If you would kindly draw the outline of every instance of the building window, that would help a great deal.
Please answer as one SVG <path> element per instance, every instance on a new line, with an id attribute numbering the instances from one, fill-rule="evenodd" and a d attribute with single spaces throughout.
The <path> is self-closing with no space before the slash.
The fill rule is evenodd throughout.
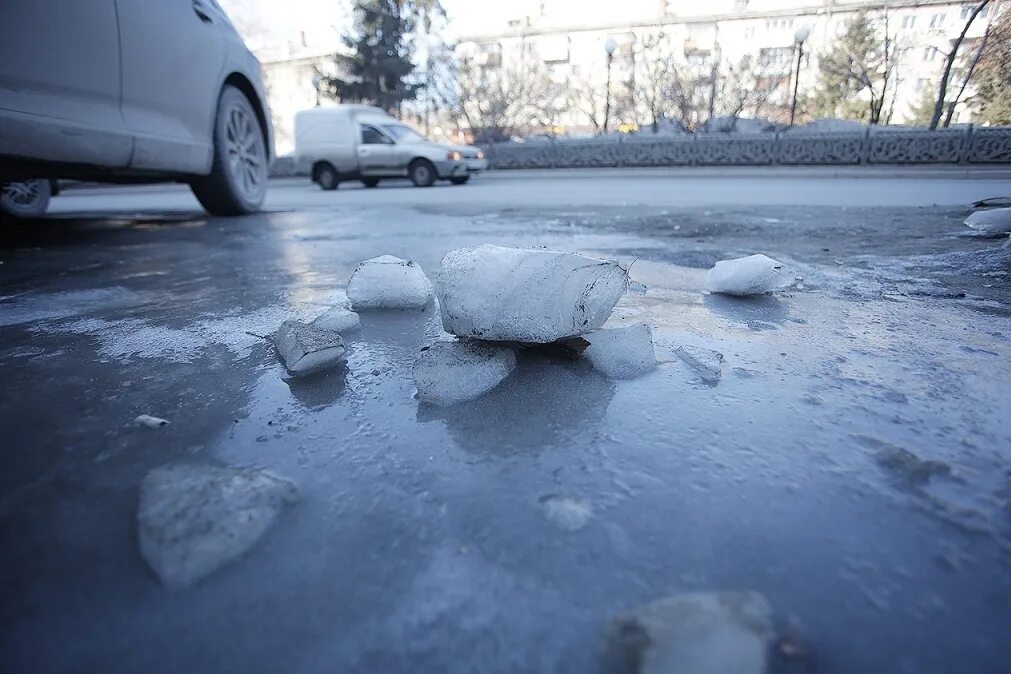
<path id="1" fill-rule="evenodd" d="M 913 29 L 915 25 L 915 15 L 907 15 L 903 17 L 901 27 L 907 30 Z"/>
<path id="2" fill-rule="evenodd" d="M 943 25 L 944 21 L 944 14 L 935 14 L 931 16 L 930 27 L 931 29 L 935 29 L 939 28 Z"/>
<path id="3" fill-rule="evenodd" d="M 925 47 L 923 55 L 923 61 L 931 61 L 935 60 L 937 53 L 937 49 L 934 47 Z"/>
<path id="4" fill-rule="evenodd" d="M 753 38 L 755 34 L 755 28 L 753 26 L 744 28 L 744 38 L 749 39 Z"/>
<path id="5" fill-rule="evenodd" d="M 775 68 L 787 68 L 792 64 L 793 47 L 777 47 L 773 48 L 764 48 L 759 51 L 759 65 L 764 68 L 774 69 Z"/>

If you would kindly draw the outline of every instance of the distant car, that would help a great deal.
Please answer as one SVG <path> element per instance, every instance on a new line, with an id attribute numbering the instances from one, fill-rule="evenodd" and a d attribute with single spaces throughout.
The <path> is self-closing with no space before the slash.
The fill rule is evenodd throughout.
<path id="1" fill-rule="evenodd" d="M 295 155 L 297 171 L 308 174 L 323 190 L 335 190 L 341 181 L 359 180 L 367 187 L 376 187 L 383 178 L 407 177 L 418 187 L 428 187 L 441 178 L 459 186 L 488 167 L 483 152 L 475 147 L 434 142 L 376 107 L 357 105 L 339 105 L 328 107 L 319 107 L 298 112 L 295 117 Z"/>
<path id="2" fill-rule="evenodd" d="M 71 178 L 111 182 L 178 181 L 188 183 L 201 204 L 214 215 L 236 215 L 257 211 L 264 201 L 272 149 L 272 132 L 260 65 L 215 0 L 3 0 L 0 12 L 0 183 L 8 184 L 40 179 Z"/>

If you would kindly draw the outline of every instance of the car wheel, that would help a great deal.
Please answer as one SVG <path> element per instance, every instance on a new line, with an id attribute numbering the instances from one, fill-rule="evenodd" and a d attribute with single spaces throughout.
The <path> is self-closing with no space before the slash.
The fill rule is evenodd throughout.
<path id="1" fill-rule="evenodd" d="M 462 185 L 466 184 L 469 180 L 471 176 L 460 176 L 458 177 L 452 177 L 449 179 L 452 184 L 457 185 Z"/>
<path id="2" fill-rule="evenodd" d="M 4 184 L 0 197 L 0 210 L 9 215 L 21 218 L 31 218 L 40 217 L 46 213 L 52 192 L 50 180 L 38 179 Z"/>
<path id="3" fill-rule="evenodd" d="M 315 181 L 323 191 L 331 191 L 337 189 L 339 182 L 339 177 L 335 168 L 328 163 L 324 163 L 316 168 L 315 173 Z"/>
<path id="4" fill-rule="evenodd" d="M 376 188 L 380 182 L 380 178 L 366 178 L 362 180 L 363 185 L 367 188 Z"/>
<path id="5" fill-rule="evenodd" d="M 429 187 L 434 184 L 437 176 L 434 165 L 428 160 L 421 159 L 413 161 L 409 167 L 409 176 L 414 185 L 420 187 Z"/>
<path id="6" fill-rule="evenodd" d="M 225 85 L 219 98 L 213 141 L 214 158 L 211 173 L 195 179 L 191 184 L 194 194 L 207 211 L 213 215 L 228 216 L 247 214 L 260 210 L 265 197 L 268 178 L 267 153 L 262 129 L 254 108 L 246 96 L 238 89 L 230 85 Z"/>

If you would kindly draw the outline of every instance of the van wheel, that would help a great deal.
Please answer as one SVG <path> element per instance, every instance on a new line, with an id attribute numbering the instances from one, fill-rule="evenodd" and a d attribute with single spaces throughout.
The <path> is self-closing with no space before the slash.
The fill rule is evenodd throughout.
<path id="1" fill-rule="evenodd" d="M 379 185 L 380 179 L 378 178 L 365 178 L 361 181 L 366 188 L 375 188 Z"/>
<path id="2" fill-rule="evenodd" d="M 469 180 L 471 176 L 460 176 L 456 177 L 452 177 L 448 180 L 454 185 L 462 185 L 466 184 Z"/>
<path id="3" fill-rule="evenodd" d="M 190 185 L 199 202 L 212 215 L 227 216 L 240 215 L 259 211 L 265 197 L 268 179 L 267 150 L 261 125 L 251 102 L 238 88 L 227 84 L 220 93 L 213 137 L 213 162 L 210 175 L 194 178 Z"/>
<path id="4" fill-rule="evenodd" d="M 429 187 L 434 184 L 437 176 L 434 165 L 430 161 L 423 159 L 418 159 L 411 163 L 409 167 L 409 177 L 416 187 Z"/>
<path id="5" fill-rule="evenodd" d="M 339 182 L 337 171 L 331 164 L 323 164 L 318 167 L 315 172 L 315 181 L 323 191 L 331 191 L 337 189 Z"/>

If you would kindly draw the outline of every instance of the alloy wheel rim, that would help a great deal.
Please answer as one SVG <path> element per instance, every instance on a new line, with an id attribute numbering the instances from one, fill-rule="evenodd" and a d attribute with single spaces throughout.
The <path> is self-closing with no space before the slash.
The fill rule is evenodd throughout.
<path id="1" fill-rule="evenodd" d="M 22 207 L 28 207 L 35 203 L 41 196 L 39 181 L 32 180 L 23 182 L 13 183 L 5 185 L 3 191 L 3 198 L 11 205 Z"/>
<path id="2" fill-rule="evenodd" d="M 248 200 L 254 201 L 262 196 L 265 186 L 266 162 L 263 144 L 258 125 L 251 117 L 249 112 L 244 107 L 236 105 L 230 110 L 226 122 L 225 135 L 227 159 L 234 184 Z"/>

